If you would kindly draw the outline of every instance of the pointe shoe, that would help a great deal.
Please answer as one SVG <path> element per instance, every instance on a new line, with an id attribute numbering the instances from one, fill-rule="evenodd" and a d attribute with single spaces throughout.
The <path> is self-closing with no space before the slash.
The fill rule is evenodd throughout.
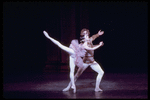
<path id="1" fill-rule="evenodd" d="M 50 38 L 49 34 L 45 31 L 43 31 L 44 35 L 48 38 Z"/>
<path id="2" fill-rule="evenodd" d="M 69 90 L 68 86 L 67 88 L 65 88 L 61 91 L 69 91 Z"/>
<path id="3" fill-rule="evenodd" d="M 71 86 L 72 90 L 73 88 L 73 93 L 76 93 L 76 87 L 75 86 Z"/>
<path id="4" fill-rule="evenodd" d="M 98 92 L 103 91 L 103 90 L 99 88 L 95 88 L 95 92 Z"/>

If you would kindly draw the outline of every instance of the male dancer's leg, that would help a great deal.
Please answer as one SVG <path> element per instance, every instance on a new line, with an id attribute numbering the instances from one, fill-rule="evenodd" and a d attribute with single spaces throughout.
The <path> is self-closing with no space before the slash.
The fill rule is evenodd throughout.
<path id="1" fill-rule="evenodd" d="M 92 64 L 91 65 L 90 67 L 95 71 L 98 73 L 96 80 L 95 92 L 101 91 L 103 90 L 99 88 L 100 83 L 102 78 L 104 74 L 104 72 L 98 63 L 96 61 Z"/>
<path id="2" fill-rule="evenodd" d="M 84 71 L 89 65 L 84 63 L 83 66 L 84 67 L 79 67 L 74 77 L 74 81 L 75 83 L 77 79 Z M 71 81 L 70 81 L 67 87 L 62 90 L 64 91 L 68 91 L 70 89 L 71 85 Z"/>

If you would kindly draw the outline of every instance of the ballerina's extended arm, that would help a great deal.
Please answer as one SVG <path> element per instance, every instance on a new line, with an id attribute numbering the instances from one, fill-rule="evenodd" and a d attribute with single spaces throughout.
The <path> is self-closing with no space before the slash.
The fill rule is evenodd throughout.
<path id="1" fill-rule="evenodd" d="M 70 54 L 71 55 L 75 53 L 72 49 L 63 45 L 59 42 L 51 37 L 50 37 L 46 31 L 43 31 L 44 35 L 49 39 L 55 44 L 63 50 Z"/>

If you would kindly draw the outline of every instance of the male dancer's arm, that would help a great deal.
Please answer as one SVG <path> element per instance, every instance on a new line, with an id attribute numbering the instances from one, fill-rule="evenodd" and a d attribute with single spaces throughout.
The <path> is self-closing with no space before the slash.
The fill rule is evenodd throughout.
<path id="1" fill-rule="evenodd" d="M 98 37 L 100 37 L 98 36 L 105 34 L 103 33 L 105 32 L 100 30 L 97 34 L 91 36 L 90 39 L 92 41 L 93 41 Z"/>
<path id="2" fill-rule="evenodd" d="M 87 43 L 83 44 L 83 47 L 88 50 L 95 50 L 104 45 L 103 41 L 102 41 L 97 45 L 96 45 L 93 47 L 92 48 L 87 46 Z"/>

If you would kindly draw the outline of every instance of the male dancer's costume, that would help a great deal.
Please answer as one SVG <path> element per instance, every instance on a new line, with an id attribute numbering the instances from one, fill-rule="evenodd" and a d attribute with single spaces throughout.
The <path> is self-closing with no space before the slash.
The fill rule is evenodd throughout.
<path id="1" fill-rule="evenodd" d="M 96 84 L 95 89 L 96 92 L 101 91 L 102 91 L 99 87 L 102 77 L 104 73 L 104 72 L 101 68 L 101 67 L 94 59 L 94 50 L 85 50 L 87 51 L 84 57 L 83 58 L 83 63 L 84 61 L 83 65 L 85 68 L 85 69 L 89 66 L 95 71 L 98 73 L 96 80 Z M 91 48 L 95 46 L 93 45 L 92 41 L 94 41 L 98 36 L 99 38 L 99 34 L 97 34 L 93 35 L 93 36 L 88 39 L 90 40 L 86 40 L 87 42 L 88 47 L 92 47 Z M 82 33 L 81 34 L 82 36 Z"/>
<path id="2" fill-rule="evenodd" d="M 87 64 L 92 63 L 95 61 L 94 58 L 94 50 L 85 50 L 87 51 L 83 59 L 83 62 Z M 99 38 L 99 34 L 96 34 L 89 38 L 90 39 L 86 42 L 88 42 L 87 45 L 92 48 L 93 47 L 94 47 L 93 43 L 91 42 L 94 41 L 98 36 Z M 82 34 L 81 33 L 81 35 L 82 35 Z"/>

